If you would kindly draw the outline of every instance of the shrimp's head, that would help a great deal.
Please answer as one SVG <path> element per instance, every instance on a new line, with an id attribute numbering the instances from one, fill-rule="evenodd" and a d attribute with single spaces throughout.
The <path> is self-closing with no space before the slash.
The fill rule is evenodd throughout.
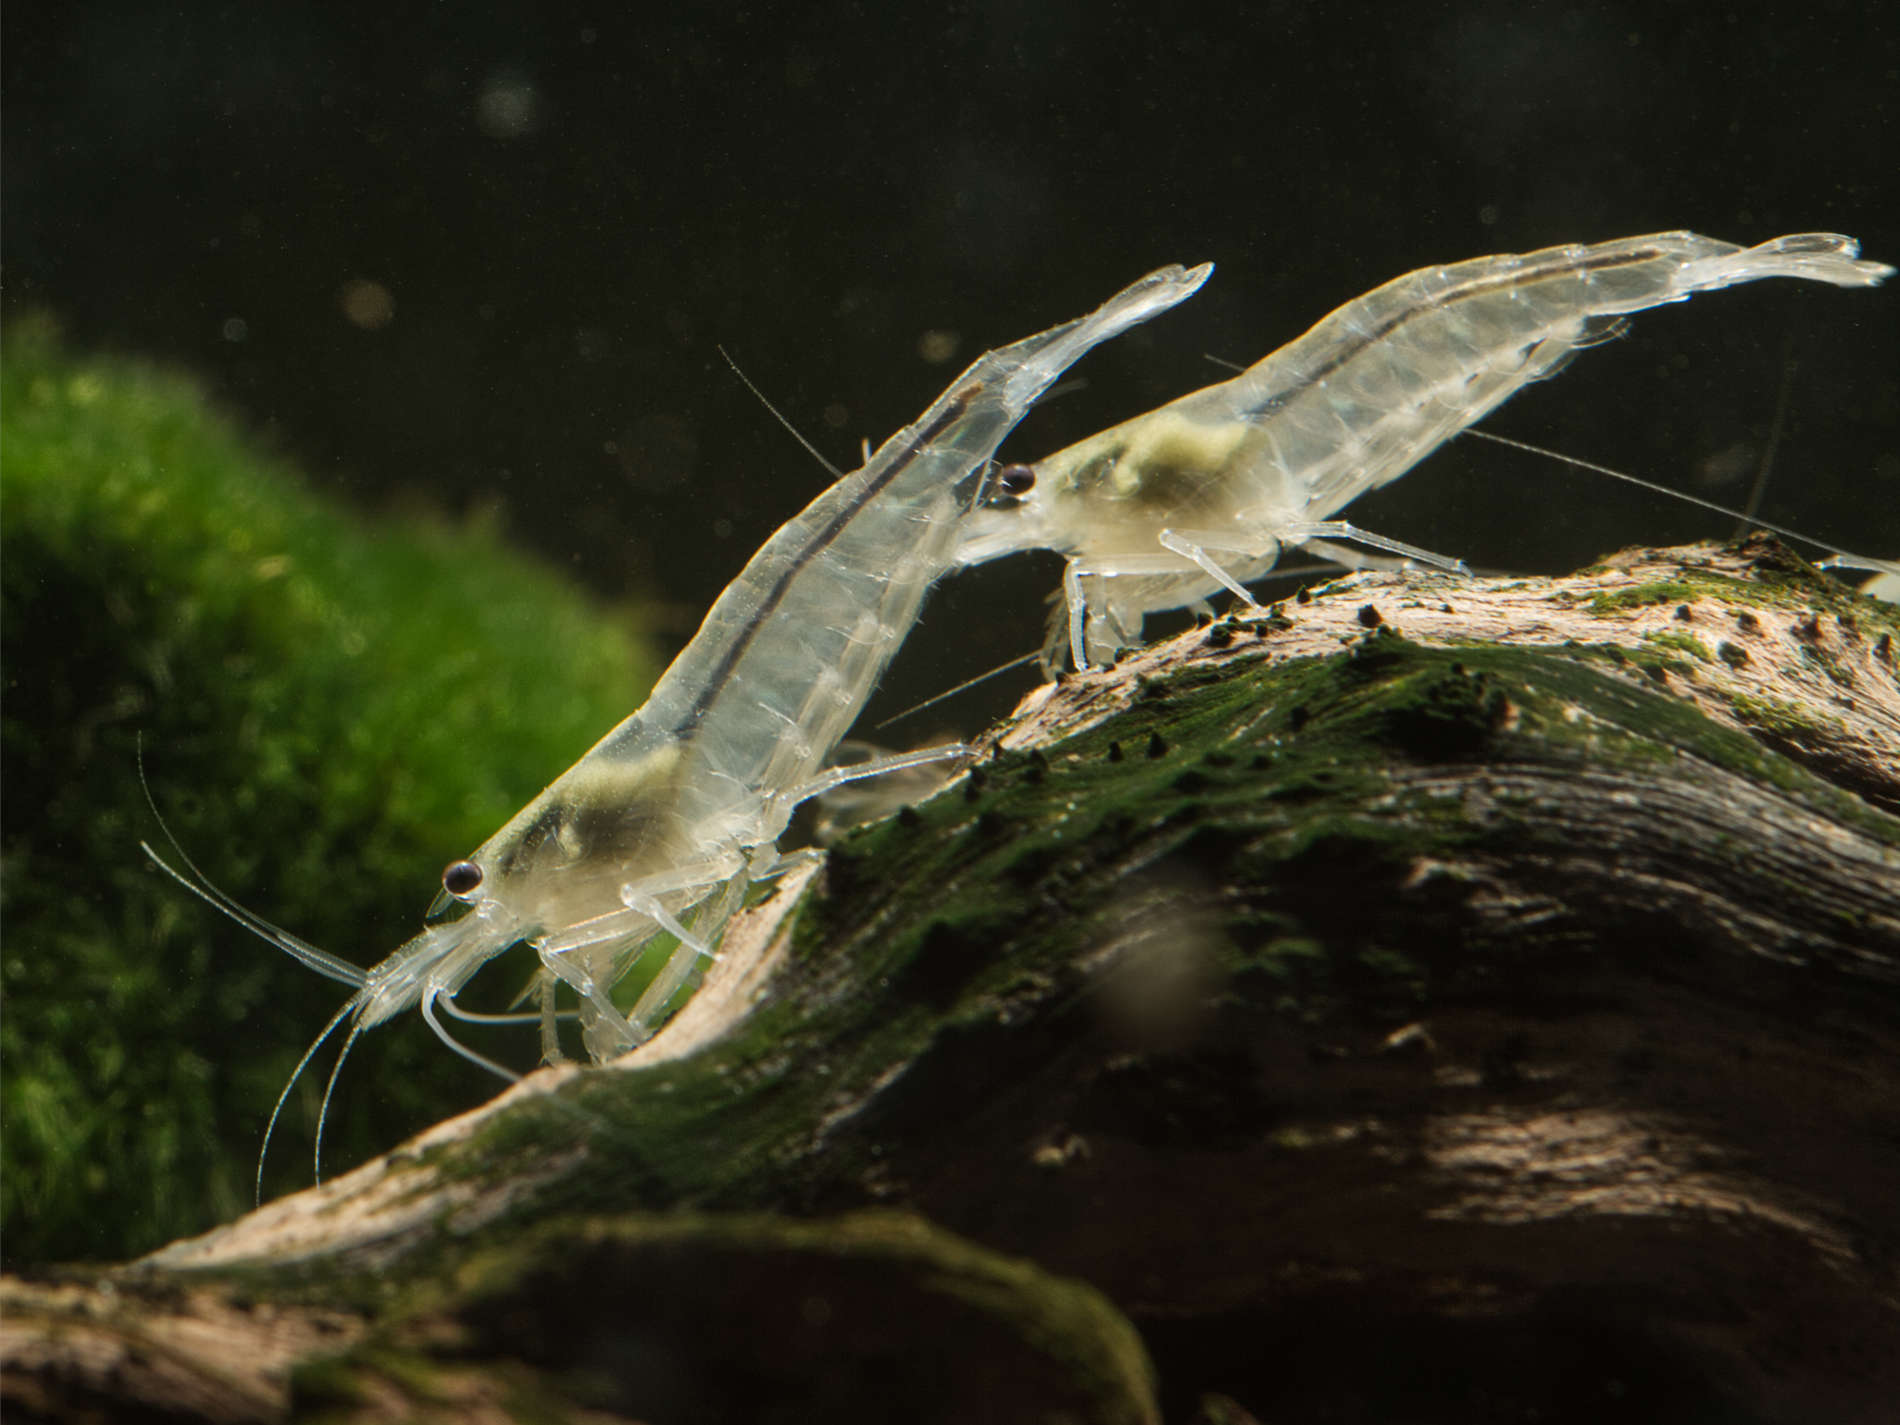
<path id="1" fill-rule="evenodd" d="M 499 903 L 491 900 L 473 906 L 460 916 L 428 926 L 372 968 L 356 997 L 357 1028 L 368 1028 L 415 1006 L 425 995 L 453 997 L 481 967 L 522 939 L 522 929 Z"/>
<path id="2" fill-rule="evenodd" d="M 1253 432 L 1242 422 L 1211 423 L 1166 407 L 1088 438 L 1032 465 L 1004 466 L 994 479 L 989 499 L 966 519 L 958 550 L 959 563 L 976 563 L 1028 548 L 1049 548 L 1073 557 L 1094 558 L 1153 553 L 1161 529 L 1218 527 L 1232 521 L 1240 508 L 1256 497 L 1247 478 L 1257 460 Z"/>
<path id="3" fill-rule="evenodd" d="M 1030 549 L 1051 547 L 1051 530 L 1046 519 L 1048 504 L 1039 497 L 1040 476 L 1037 466 L 1014 464 L 997 469 L 979 506 L 965 515 L 959 530 L 955 559 L 959 565 L 973 565 Z"/>
<path id="4" fill-rule="evenodd" d="M 518 943 L 623 910 L 618 888 L 648 866 L 677 856 L 667 832 L 672 823 L 651 779 L 643 780 L 609 758 L 591 766 L 586 759 L 545 791 L 470 856 L 448 863 L 425 929 L 373 968 L 358 995 L 358 1022 L 362 1028 L 392 1017 L 432 992 L 452 997 L 483 965 Z"/>
<path id="5" fill-rule="evenodd" d="M 622 910 L 621 886 L 690 859 L 685 817 L 677 791 L 678 749 L 644 749 L 619 746 L 611 736 L 541 793 L 469 857 L 451 862 L 442 873 L 442 889 L 428 913 L 442 931 L 468 926 L 467 934 L 493 956 L 515 941 L 554 932 Z M 504 934 L 513 937 L 496 945 L 490 938 Z"/>

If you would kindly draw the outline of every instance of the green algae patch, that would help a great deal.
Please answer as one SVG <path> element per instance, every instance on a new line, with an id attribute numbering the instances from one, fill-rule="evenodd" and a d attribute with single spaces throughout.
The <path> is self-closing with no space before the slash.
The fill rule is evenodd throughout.
<path id="1" fill-rule="evenodd" d="M 1797 742 L 1830 731 L 1828 725 L 1803 708 L 1787 700 L 1738 692 L 1726 695 L 1725 699 L 1740 720 L 1747 725 L 1779 738 Z"/>
<path id="2" fill-rule="evenodd" d="M 295 1385 L 300 1410 L 349 1418 L 372 1401 L 385 1413 L 496 1407 L 506 1418 L 561 1420 L 603 1411 L 628 1419 L 752 1419 L 768 1413 L 810 1418 L 1072 1420 L 1134 1425 L 1157 1420 L 1152 1370 L 1136 1331 L 1099 1291 L 1026 1262 L 987 1250 L 909 1214 L 873 1211 L 816 1219 L 701 1214 L 546 1221 L 511 1236 L 490 1232 L 439 1269 L 357 1349 L 300 1372 Z"/>
<path id="3" fill-rule="evenodd" d="M 1583 603 L 1590 613 L 1603 618 L 1662 604 L 1693 604 L 1702 600 L 1745 609 L 1771 608 L 1790 611 L 1824 612 L 1845 619 L 1870 619 L 1884 627 L 1893 627 L 1900 618 L 1891 608 L 1882 608 L 1846 584 L 1823 573 L 1771 536 L 1752 536 L 1733 547 L 1748 557 L 1749 577 L 1744 579 L 1684 562 L 1668 576 L 1590 595 Z M 1611 570 L 1614 560 L 1587 572 Z"/>
<path id="4" fill-rule="evenodd" d="M 165 844 L 139 787 L 139 743 L 155 800 L 181 843 L 221 886 L 309 941 L 366 965 L 416 931 L 440 865 L 476 844 L 638 702 L 653 670 L 625 615 L 598 607 L 554 572 L 508 548 L 494 524 L 413 517 L 371 521 L 309 492 L 292 470 L 235 430 L 187 379 L 132 362 L 77 357 L 64 350 L 47 320 L 11 320 L 0 360 L 5 648 L 10 689 L 5 706 L 3 1027 L 9 1168 L 1 1201 L 8 1263 L 126 1256 L 232 1216 L 250 1204 L 252 1167 L 266 1116 L 300 1052 L 346 994 L 220 918 L 151 868 L 138 843 Z M 441 1051 L 422 1027 L 398 1023 L 360 1040 L 328 1121 L 327 1162 L 343 1165 L 493 1091 L 494 1083 Z M 292 1097 L 279 1133 L 283 1182 L 307 1181 L 318 1072 Z"/>
<path id="5" fill-rule="evenodd" d="M 1645 633 L 1641 636 L 1645 644 L 1685 653 L 1699 662 L 1713 664 L 1715 656 L 1701 640 L 1690 634 L 1674 631 Z"/>
<path id="6" fill-rule="evenodd" d="M 1708 591 L 1701 581 L 1682 579 L 1668 579 L 1641 584 L 1630 588 L 1592 594 L 1586 603 L 1590 612 L 1599 616 L 1608 616 L 1659 604 L 1688 602 L 1704 596 Z M 1753 587 L 1737 584 L 1740 589 Z"/>

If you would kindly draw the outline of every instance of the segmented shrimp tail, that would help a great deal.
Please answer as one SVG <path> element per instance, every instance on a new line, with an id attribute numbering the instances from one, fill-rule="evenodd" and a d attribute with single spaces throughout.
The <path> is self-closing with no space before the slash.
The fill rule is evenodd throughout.
<path id="1" fill-rule="evenodd" d="M 1865 287 L 1879 284 L 1895 271 L 1891 265 L 1859 258 L 1859 241 L 1849 236 L 1830 233 L 1805 233 L 1779 237 L 1750 248 L 1694 261 L 1683 268 L 1679 279 L 1686 290 L 1705 290 L 1771 277 L 1788 277 L 1823 282 L 1842 287 Z"/>

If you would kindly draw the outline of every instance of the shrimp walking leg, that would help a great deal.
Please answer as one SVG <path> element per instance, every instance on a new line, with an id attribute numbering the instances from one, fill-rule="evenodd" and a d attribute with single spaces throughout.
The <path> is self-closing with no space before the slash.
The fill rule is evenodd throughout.
<path id="1" fill-rule="evenodd" d="M 1469 567 L 1462 559 L 1438 554 L 1428 550 L 1370 532 L 1345 521 L 1323 521 L 1285 526 L 1281 532 L 1286 543 L 1296 543 L 1311 548 L 1313 541 L 1349 540 L 1400 558 L 1464 576 L 1472 574 Z"/>
<path id="2" fill-rule="evenodd" d="M 681 948 L 707 960 L 717 960 L 718 954 L 708 942 L 687 929 L 664 905 L 656 896 L 640 891 L 631 885 L 622 888 L 622 898 L 630 910 L 651 920 L 677 940 Z"/>
<path id="3" fill-rule="evenodd" d="M 1158 532 L 1157 542 L 1167 549 L 1186 558 L 1247 605 L 1258 607 L 1258 602 L 1240 581 L 1232 576 L 1212 557 L 1211 550 L 1238 551 L 1250 554 L 1258 552 L 1258 541 L 1236 543 L 1234 535 L 1226 531 L 1177 530 L 1169 528 Z"/>
<path id="4" fill-rule="evenodd" d="M 1097 657 L 1107 661 L 1136 638 L 1146 601 L 1137 600 L 1139 607 L 1126 610 L 1112 588 L 1104 587 L 1113 581 L 1146 580 L 1180 575 L 1184 565 L 1191 570 L 1201 564 L 1190 556 L 1172 553 L 1149 554 L 1131 553 L 1092 559 L 1071 559 L 1063 573 L 1063 595 L 1067 608 L 1072 667 L 1086 672 Z M 1205 567 L 1216 582 L 1234 590 L 1250 604 L 1256 601 L 1210 559 Z M 1091 598 L 1090 587 L 1101 587 L 1101 592 Z M 1045 660 L 1045 672 L 1052 671 Z"/>
<path id="5" fill-rule="evenodd" d="M 682 945 L 674 951 L 626 1017 L 627 1031 L 635 1044 L 651 1038 L 675 997 L 686 984 L 699 959 Z M 695 930 L 706 940 L 716 939 L 743 902 L 746 890 L 754 876 L 746 874 L 731 877 L 715 897 L 703 904 L 695 921 Z M 599 1042 L 589 1038 L 588 1047 L 597 1061 L 606 1056 L 603 1050 L 614 1051 L 626 1047 L 615 1040 L 602 1038 Z"/>
<path id="6" fill-rule="evenodd" d="M 548 956 L 559 957 L 587 947 L 620 939 L 638 928 L 645 915 L 628 907 L 631 899 L 683 893 L 685 904 L 695 903 L 703 893 L 714 888 L 743 867 L 743 858 L 735 853 L 706 859 L 667 871 L 619 882 L 613 895 L 620 908 L 578 922 L 542 936 L 533 943 L 549 969 Z"/>
<path id="7" fill-rule="evenodd" d="M 698 921 L 697 932 L 687 929 L 667 903 L 670 899 L 692 906 L 739 872 L 744 858 L 732 856 L 707 859 L 672 871 L 622 883 L 615 894 L 621 907 L 538 938 L 534 945 L 544 970 L 543 1011 L 551 1015 L 549 995 L 555 982 L 567 984 L 579 996 L 584 1038 L 592 1053 L 597 1045 L 614 1045 L 617 1053 L 647 1038 L 612 1001 L 611 988 L 648 943 L 662 932 L 672 934 L 679 942 L 672 954 L 690 965 L 712 952 L 706 924 Z M 553 1031 L 544 1030 L 543 1053 L 547 1058 Z"/>
<path id="8" fill-rule="evenodd" d="M 1390 561 L 1376 560 L 1378 564 L 1402 569 L 1425 565 L 1467 576 L 1471 571 L 1462 559 L 1439 554 L 1371 532 L 1342 520 L 1296 524 L 1274 524 L 1273 539 L 1282 545 L 1296 545 L 1351 568 L 1375 566 L 1354 552 L 1343 552 L 1332 540 L 1347 539 L 1396 557 Z M 1250 606 L 1258 607 L 1258 601 L 1239 581 L 1213 560 L 1210 550 L 1257 557 L 1263 541 L 1224 531 L 1186 531 L 1162 530 L 1157 541 L 1188 558 Z"/>
<path id="9" fill-rule="evenodd" d="M 549 976 L 541 976 L 533 987 L 538 997 L 541 1054 L 543 1064 L 559 1064 L 567 1061 L 560 1044 L 555 989 L 558 981 Z"/>
<path id="10" fill-rule="evenodd" d="M 885 755 L 845 766 L 831 768 L 788 794 L 795 805 L 849 783 L 936 763 L 969 757 L 976 750 L 964 743 L 951 743 L 920 749 L 906 753 Z"/>
<path id="11" fill-rule="evenodd" d="M 1168 554 L 1123 553 L 1097 559 L 1071 559 L 1063 575 L 1073 667 L 1087 671 L 1095 654 L 1112 658 L 1118 639 L 1125 642 L 1147 608 L 1122 609 L 1112 591 L 1091 599 L 1085 580 L 1152 579 L 1197 570 L 1248 606 L 1257 608 L 1260 604 L 1235 572 L 1215 558 L 1216 553 L 1236 555 L 1247 561 L 1239 571 L 1259 578 L 1262 551 L 1293 543 L 1349 568 L 1374 567 L 1414 568 L 1425 565 L 1468 576 L 1470 571 L 1463 561 L 1369 532 L 1344 521 L 1272 524 L 1272 537 L 1241 531 L 1162 529 L 1155 538 Z M 1351 540 L 1395 557 L 1389 560 L 1362 554 L 1329 541 L 1337 539 Z"/>
<path id="12" fill-rule="evenodd" d="M 1417 558 L 1392 555 L 1375 555 L 1364 550 L 1319 539 L 1308 539 L 1300 547 L 1312 555 L 1352 571 L 1373 570 L 1387 572 L 1402 572 L 1418 569 L 1420 562 Z"/>

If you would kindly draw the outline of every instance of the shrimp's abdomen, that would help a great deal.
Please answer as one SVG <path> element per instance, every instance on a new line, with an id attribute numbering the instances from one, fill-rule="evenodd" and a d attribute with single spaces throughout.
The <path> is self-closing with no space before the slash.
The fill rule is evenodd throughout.
<path id="1" fill-rule="evenodd" d="M 1397 478 L 1444 440 L 1483 417 L 1527 384 L 1553 373 L 1579 349 L 1618 334 L 1626 314 L 1685 299 L 1697 292 L 1780 275 L 1846 286 L 1873 286 L 1893 269 L 1859 258 L 1855 240 L 1836 234 L 1798 234 L 1747 248 L 1690 233 L 1672 232 L 1590 245 L 1566 245 L 1521 255 L 1492 256 L 1409 273 L 1348 304 L 1234 380 L 1181 399 L 1178 409 L 1208 421 L 1258 421 L 1287 487 L 1305 492 L 1304 516 L 1316 519 L 1337 510 L 1361 493 Z"/>

